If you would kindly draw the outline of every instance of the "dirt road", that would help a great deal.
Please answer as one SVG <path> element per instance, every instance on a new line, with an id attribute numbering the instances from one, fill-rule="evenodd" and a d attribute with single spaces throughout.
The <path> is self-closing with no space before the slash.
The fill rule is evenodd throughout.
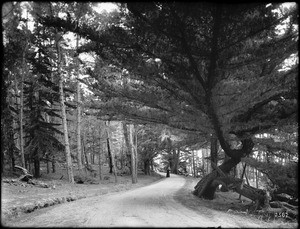
<path id="1" fill-rule="evenodd" d="M 203 207 L 200 213 L 190 209 L 175 201 L 173 197 L 178 190 L 185 184 L 185 178 L 178 176 L 172 174 L 170 178 L 164 178 L 150 185 L 121 193 L 116 193 L 98 197 L 93 197 L 51 207 L 34 212 L 18 219 L 6 226 L 21 227 L 119 227 L 200 227 L 262 227 L 259 221 L 255 222 L 245 217 L 225 213 Z"/>

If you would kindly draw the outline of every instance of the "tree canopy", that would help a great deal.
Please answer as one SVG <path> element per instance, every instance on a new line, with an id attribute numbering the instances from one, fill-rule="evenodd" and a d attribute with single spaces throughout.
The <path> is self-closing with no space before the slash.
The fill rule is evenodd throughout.
<path id="1" fill-rule="evenodd" d="M 296 124 L 297 102 L 297 73 L 298 67 L 295 63 L 284 69 L 286 60 L 297 54 L 298 33 L 295 27 L 297 16 L 296 6 L 274 14 L 274 9 L 278 8 L 277 4 L 266 5 L 261 3 L 232 5 L 228 4 L 194 3 L 187 4 L 179 3 L 128 3 L 116 20 L 99 30 L 92 30 L 94 25 L 85 24 L 80 27 L 75 27 L 75 20 L 65 20 L 58 18 L 43 18 L 43 24 L 57 27 L 76 32 L 90 40 L 89 44 L 79 48 L 81 52 L 93 51 L 101 57 L 102 61 L 90 72 L 93 78 L 89 84 L 96 95 L 105 95 L 106 99 L 93 104 L 105 115 L 109 112 L 111 116 L 120 116 L 147 122 L 161 123 L 183 130 L 189 130 L 205 135 L 215 132 L 222 147 L 231 157 L 241 158 L 241 152 L 230 148 L 230 137 L 234 136 L 243 142 L 243 146 L 250 146 L 249 137 L 288 125 Z M 110 68 L 111 76 L 102 74 L 106 67 L 101 65 L 103 61 L 117 67 Z M 277 26 L 285 23 L 285 29 L 282 33 L 277 33 Z"/>
<path id="2" fill-rule="evenodd" d="M 34 98 L 36 88 L 40 88 L 38 99 L 34 104 L 36 109 L 32 112 L 40 118 L 32 118 L 29 123 L 44 123 L 38 112 L 55 115 L 55 107 L 47 108 L 47 104 L 55 105 L 58 88 L 56 80 L 51 79 L 53 73 L 63 76 L 66 83 L 65 95 L 70 95 L 65 102 L 73 108 L 83 105 L 83 115 L 93 115 L 102 120 L 115 120 L 138 124 L 160 124 L 155 128 L 143 127 L 139 134 L 141 140 L 139 150 L 144 160 L 155 157 L 157 150 L 169 152 L 167 158 L 178 158 L 180 149 L 197 147 L 210 141 L 220 145 L 226 156 L 219 168 L 228 174 L 241 160 L 255 151 L 261 151 L 267 154 L 266 159 L 271 156 L 297 158 L 297 148 L 298 78 L 298 21 L 297 5 L 255 3 L 247 4 L 233 4 L 198 2 L 185 3 L 181 2 L 157 2 L 135 3 L 120 3 L 118 12 L 97 14 L 92 3 L 32 3 L 35 26 L 34 32 L 26 38 L 31 41 L 31 49 L 27 52 L 30 71 L 34 75 L 25 88 L 25 100 Z M 23 38 L 29 30 L 19 29 L 15 25 L 12 30 L 9 25 L 17 22 L 17 14 L 13 20 L 5 22 L 5 54 L 6 94 L 10 77 L 14 75 L 14 66 L 22 62 L 22 56 L 18 52 L 24 42 Z M 66 47 L 61 49 L 63 53 L 61 71 L 57 72 L 57 58 L 56 47 L 58 35 L 71 33 L 81 40 L 75 48 Z M 92 96 L 84 96 L 81 104 L 75 101 L 73 94 L 75 78 L 80 81 Z M 156 135 L 162 130 L 171 130 L 171 134 L 161 143 Z M 246 159 L 247 163 L 265 172 L 266 164 Z M 93 63 L 88 63 L 80 57 L 83 53 L 93 59 Z M 217 152 L 211 152 L 211 161 L 216 156 Z M 53 130 L 54 122 L 46 127 Z M 178 138 L 174 141 L 170 139 L 172 135 Z M 269 177 L 275 182 L 274 175 Z M 82 72 L 79 78 L 78 71 Z"/>

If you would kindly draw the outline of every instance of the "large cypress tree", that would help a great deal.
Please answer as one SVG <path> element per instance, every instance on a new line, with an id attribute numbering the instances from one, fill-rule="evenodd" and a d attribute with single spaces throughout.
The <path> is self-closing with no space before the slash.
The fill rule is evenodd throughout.
<path id="1" fill-rule="evenodd" d="M 214 133 L 228 158 L 219 168 L 226 174 L 239 163 L 241 159 L 252 152 L 257 133 L 267 133 L 281 127 L 296 124 L 297 102 L 297 65 L 294 61 L 287 68 L 285 63 L 287 59 L 297 56 L 298 33 L 296 26 L 298 16 L 296 6 L 274 12 L 280 8 L 278 4 L 223 4 L 194 2 L 190 3 L 128 3 L 121 17 L 117 17 L 100 32 L 87 25 L 80 28 L 75 26 L 75 22 L 44 17 L 43 24 L 73 31 L 91 40 L 90 44 L 82 47 L 81 51 L 94 51 L 106 62 L 127 70 L 122 72 L 124 78 L 132 79 L 126 83 L 113 84 L 97 69 L 90 73 L 97 81 L 90 84 L 97 95 L 102 96 L 102 100 L 95 104 L 93 108 L 99 108 L 101 112 L 117 117 L 121 115 L 135 120 L 165 124 L 182 130 L 193 131 L 207 139 Z M 216 171 L 202 179 L 196 187 L 195 195 L 212 199 L 217 186 L 213 180 L 218 176 Z M 277 31 L 280 24 L 285 26 L 281 33 Z M 240 143 L 233 146 L 234 141 Z"/>

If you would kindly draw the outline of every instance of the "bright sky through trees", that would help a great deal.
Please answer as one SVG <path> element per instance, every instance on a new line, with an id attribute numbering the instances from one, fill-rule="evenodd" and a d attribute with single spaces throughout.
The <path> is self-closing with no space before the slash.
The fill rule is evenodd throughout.
<path id="1" fill-rule="evenodd" d="M 118 9 L 118 7 L 115 3 L 111 2 L 106 2 L 104 3 L 98 3 L 98 5 L 94 8 L 96 12 L 100 13 L 105 10 L 109 13 L 110 12 Z"/>

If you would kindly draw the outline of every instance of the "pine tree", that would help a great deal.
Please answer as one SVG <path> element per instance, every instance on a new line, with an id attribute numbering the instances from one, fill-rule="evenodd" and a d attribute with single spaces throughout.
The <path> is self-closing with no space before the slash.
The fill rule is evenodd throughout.
<path id="1" fill-rule="evenodd" d="M 17 142 L 15 140 L 16 130 L 20 129 L 19 108 L 18 101 L 20 102 L 18 86 L 19 80 L 16 80 L 23 75 L 25 59 L 25 53 L 27 50 L 25 37 L 28 37 L 23 20 L 21 17 L 21 5 L 18 3 L 7 3 L 3 5 L 3 35 L 4 58 L 2 84 L 2 90 L 3 94 L 2 99 L 1 130 L 3 134 L 3 139 L 1 139 L 3 147 L 1 156 L 2 168 L 2 173 L 4 168 L 5 156 L 9 157 L 11 171 L 14 170 L 15 164 L 19 164 L 19 156 L 21 152 L 21 163 L 24 164 L 23 158 L 22 143 L 20 143 L 21 148 L 17 146 Z M 18 127 L 16 123 L 19 123 Z"/>
<path id="2" fill-rule="evenodd" d="M 64 93 L 63 88 L 63 75 L 61 70 L 62 60 L 63 55 L 61 46 L 60 41 L 61 43 L 62 35 L 59 33 L 57 33 L 56 40 L 57 54 L 58 57 L 57 62 L 57 76 L 59 80 L 59 87 L 60 101 L 62 117 L 62 121 L 64 137 L 64 144 L 66 157 L 66 161 L 68 174 L 68 179 L 70 183 L 74 183 L 73 168 L 73 164 L 71 156 L 69 140 L 68 133 L 67 122 L 66 111 Z"/>

